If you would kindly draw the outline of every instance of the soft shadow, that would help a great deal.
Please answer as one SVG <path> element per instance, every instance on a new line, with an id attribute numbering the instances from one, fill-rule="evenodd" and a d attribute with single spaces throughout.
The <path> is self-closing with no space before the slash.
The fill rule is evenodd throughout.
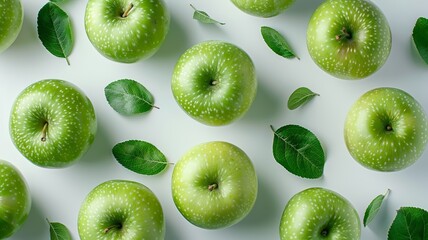
<path id="1" fill-rule="evenodd" d="M 152 58 L 151 56 L 151 60 L 156 61 L 165 61 L 165 59 L 170 59 L 175 62 L 178 57 L 188 48 L 188 38 L 186 35 L 185 27 L 181 25 L 175 16 L 171 13 L 170 25 L 168 33 L 164 42 L 160 48 Z"/>
<path id="2" fill-rule="evenodd" d="M 30 18 L 24 14 L 23 23 L 22 28 L 17 38 L 13 44 L 12 44 L 11 48 L 16 48 L 15 50 L 20 50 L 31 49 L 35 47 L 33 46 L 37 44 L 41 41 L 38 39 L 38 35 L 36 30 L 33 24 L 34 23 L 33 19 L 28 19 Z"/>
<path id="3" fill-rule="evenodd" d="M 313 12 L 326 0 L 313 0 L 309 1 L 295 1 L 289 8 L 285 10 L 285 13 L 281 14 L 283 16 L 294 16 L 295 15 L 300 18 L 300 17 L 304 17 L 309 19 L 311 15 L 312 17 Z"/>
<path id="4" fill-rule="evenodd" d="M 409 47 L 410 57 L 414 63 L 420 67 L 426 68 L 427 66 L 422 58 L 419 53 L 415 45 L 412 37 L 410 37 L 409 40 Z"/>
<path id="5" fill-rule="evenodd" d="M 181 235 L 177 233 L 181 231 L 175 227 L 177 227 L 177 224 L 175 224 L 172 222 L 167 219 L 169 218 L 166 218 L 166 229 L 165 240 L 183 240 L 185 239 L 178 237 Z"/>
<path id="6" fill-rule="evenodd" d="M 264 122 L 269 121 L 274 118 L 275 115 L 283 112 L 283 108 L 284 106 L 280 103 L 284 100 L 279 99 L 270 91 L 266 87 L 260 80 L 258 84 L 257 94 L 255 99 L 253 103 L 248 112 L 242 120 L 248 122 L 252 121 L 257 122 Z"/>
<path id="7" fill-rule="evenodd" d="M 279 220 L 271 216 L 279 216 L 282 211 L 283 207 L 274 193 L 273 195 L 272 189 L 268 183 L 264 181 L 264 179 L 259 177 L 258 182 L 258 190 L 257 199 L 255 204 L 251 212 L 239 223 L 233 228 L 237 231 L 243 231 L 244 228 L 246 232 L 250 229 L 254 229 L 250 231 L 257 231 L 266 227 L 279 226 Z"/>
<path id="8" fill-rule="evenodd" d="M 92 167 L 99 168 L 103 162 L 107 159 L 111 158 L 112 155 L 111 150 L 113 148 L 113 144 L 110 140 L 110 137 L 106 128 L 103 121 L 98 118 L 98 123 L 96 136 L 94 142 L 87 152 L 79 162 L 76 166 Z"/>
<path id="9" fill-rule="evenodd" d="M 32 204 L 29 216 L 19 231 L 15 233 L 11 239 L 28 239 L 28 236 L 30 236 L 34 239 L 45 239 L 48 235 L 48 230 L 49 228 L 46 221 L 46 217 L 42 210 L 40 209 L 39 205 L 38 200 L 33 197 L 32 200 Z"/>

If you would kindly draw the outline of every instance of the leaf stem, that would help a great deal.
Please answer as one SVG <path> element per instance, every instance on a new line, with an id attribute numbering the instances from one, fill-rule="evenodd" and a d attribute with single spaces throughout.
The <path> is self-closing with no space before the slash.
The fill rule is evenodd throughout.
<path id="1" fill-rule="evenodd" d="M 124 18 L 128 17 L 130 12 L 133 8 L 134 7 L 133 3 L 130 3 L 122 15 L 122 18 Z"/>
<path id="2" fill-rule="evenodd" d="M 69 57 L 65 57 L 66 63 L 67 61 L 68 66 L 70 66 L 70 62 L 68 58 Z"/>
<path id="3" fill-rule="evenodd" d="M 48 122 L 45 122 L 45 123 L 42 130 L 42 134 L 41 141 L 44 142 L 46 141 L 47 133 Z"/>

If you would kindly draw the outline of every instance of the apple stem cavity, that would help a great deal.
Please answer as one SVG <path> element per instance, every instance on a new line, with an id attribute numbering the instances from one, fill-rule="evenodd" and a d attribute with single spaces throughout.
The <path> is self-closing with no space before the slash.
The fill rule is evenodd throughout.
<path id="1" fill-rule="evenodd" d="M 212 183 L 214 184 L 210 184 L 208 187 L 208 190 L 211 192 L 215 190 L 216 189 L 218 189 L 218 184 L 216 183 Z"/>
<path id="2" fill-rule="evenodd" d="M 217 80 L 212 80 L 210 83 L 211 86 L 215 86 L 220 82 Z"/>
<path id="3" fill-rule="evenodd" d="M 133 3 L 130 3 L 126 9 L 121 16 L 123 18 L 124 18 L 128 17 L 130 13 L 134 6 Z"/>
<path id="4" fill-rule="evenodd" d="M 352 39 L 352 34 L 349 32 L 348 31 L 344 26 L 341 31 L 341 34 L 337 35 L 336 34 L 336 38 L 335 36 L 336 40 L 340 40 L 345 39 L 349 40 Z"/>
<path id="5" fill-rule="evenodd" d="M 322 237 L 327 237 L 329 232 L 328 229 L 323 229 L 320 234 L 321 234 Z"/>
<path id="6" fill-rule="evenodd" d="M 42 134 L 41 141 L 44 142 L 46 141 L 47 134 L 48 122 L 45 122 L 45 123 L 42 130 Z"/>
<path id="7" fill-rule="evenodd" d="M 391 125 L 389 124 L 388 124 L 385 129 L 386 129 L 387 132 L 389 132 L 393 131 L 393 129 Z"/>
<path id="8" fill-rule="evenodd" d="M 118 223 L 120 224 L 115 224 L 110 226 L 105 229 L 104 229 L 103 233 L 104 231 L 104 234 L 106 234 L 113 229 L 119 229 L 119 231 L 122 227 L 122 224 Z"/>

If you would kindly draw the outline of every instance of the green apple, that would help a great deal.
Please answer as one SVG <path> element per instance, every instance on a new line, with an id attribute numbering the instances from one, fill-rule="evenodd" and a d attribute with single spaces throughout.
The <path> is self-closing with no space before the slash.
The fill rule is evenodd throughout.
<path id="1" fill-rule="evenodd" d="M 23 22 L 23 18 L 24 14 L 22 5 L 20 0 L 0 0 L 0 53 L 7 49 L 16 39 L 21 30 Z"/>
<path id="2" fill-rule="evenodd" d="M 369 91 L 362 95 L 353 105 L 348 112 L 344 128 L 344 134 L 346 145 L 353 158 L 364 166 L 368 168 L 380 171 L 397 171 L 405 168 L 413 164 L 421 155 L 426 147 L 428 140 L 428 120 L 423 108 L 412 96 L 402 90 L 395 88 L 381 87 Z"/>
<path id="3" fill-rule="evenodd" d="M 31 207 L 31 198 L 29 189 L 24 178 L 21 174 L 18 169 L 8 162 L 0 159 L 0 239 L 8 238 L 16 232 L 22 225 L 28 217 Z"/>
<path id="4" fill-rule="evenodd" d="M 367 0 L 327 0 L 318 7 L 310 19 L 307 31 L 307 47 L 312 58 L 317 65 L 326 72 L 338 78 L 347 79 L 361 79 L 367 77 L 375 72 L 383 66 L 389 56 L 391 48 L 391 34 L 389 24 L 380 9 L 371 2 Z"/>
<path id="5" fill-rule="evenodd" d="M 255 97 L 257 88 L 257 84 L 255 68 L 251 59 L 244 51 L 233 44 L 221 41 L 207 41 L 198 44 L 187 50 L 179 59 L 174 68 L 171 85 L 173 94 L 177 102 L 186 113 L 193 118 L 202 123 L 215 126 L 224 125 L 231 123 L 244 115 L 250 107 Z"/>
<path id="6" fill-rule="evenodd" d="M 233 4 L 241 10 L 251 15 L 257 16 L 260 17 L 266 17 L 264 18 L 276 16 L 288 8 L 294 1 L 295 0 L 274 0 L 276 1 L 268 0 L 231 0 Z"/>
<path id="7" fill-rule="evenodd" d="M 216 229 L 230 226 L 242 220 L 252 209 L 257 196 L 258 185 L 256 173 L 252 163 L 248 156 L 239 148 L 229 143 L 223 142 L 209 142 L 198 145 L 194 147 L 184 154 L 174 167 L 172 178 L 172 194 L 174 202 L 178 210 L 188 221 L 196 226 L 207 229 Z"/>
<path id="8" fill-rule="evenodd" d="M 144 239 L 151 240 L 163 240 L 165 235 L 165 226 L 164 217 L 161 205 L 154 193 L 148 188 L 142 184 L 137 182 L 122 180 L 110 180 L 99 185 L 90 192 L 82 204 L 78 216 L 78 232 L 81 240 L 109 239 L 110 240 L 140 240 Z"/>
<path id="9" fill-rule="evenodd" d="M 359 240 L 361 233 L 361 227 L 358 213 L 348 200 L 334 191 L 322 188 L 309 188 L 298 193 L 291 198 L 285 207 L 280 222 L 280 240 L 304 240 L 308 239 L 315 240 Z"/>
<path id="10" fill-rule="evenodd" d="M 63 80 L 48 79 L 36 82 L 24 89 L 18 96 L 13 105 L 10 118 L 10 133 L 12 141 L 20 152 L 28 159 L 35 164 L 42 167 L 52 167 L 54 168 L 65 167 L 73 163 L 80 158 L 87 150 L 94 140 L 97 126 L 95 112 L 91 102 L 85 94 L 73 84 Z"/>
<path id="11" fill-rule="evenodd" d="M 165 3 L 161 0 L 89 0 L 86 7 L 85 17 L 84 22 L 87 35 L 90 41 L 99 52 L 106 57 L 117 62 L 132 63 L 142 59 L 146 59 L 153 55 L 160 47 L 164 41 L 169 29 L 170 17 Z"/>

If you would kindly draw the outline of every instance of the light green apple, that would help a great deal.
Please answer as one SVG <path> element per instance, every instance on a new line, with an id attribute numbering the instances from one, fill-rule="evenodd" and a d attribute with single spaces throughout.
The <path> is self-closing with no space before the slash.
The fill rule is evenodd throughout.
<path id="1" fill-rule="evenodd" d="M 85 17 L 84 22 L 87 35 L 92 44 L 101 54 L 110 59 L 118 62 L 131 63 L 151 57 L 160 47 L 164 41 L 169 30 L 170 16 L 166 5 L 163 0 L 89 0 L 86 7 Z"/>
<path id="2" fill-rule="evenodd" d="M 358 213 L 349 201 L 339 194 L 333 191 L 323 188 L 309 188 L 298 193 L 291 198 L 285 207 L 280 222 L 280 240 L 304 240 L 308 239 L 315 240 L 359 240 L 361 235 L 361 226 Z"/>
<path id="3" fill-rule="evenodd" d="M 428 140 L 428 122 L 426 114 L 423 108 L 411 95 L 400 89 L 387 87 L 381 87 L 369 91 L 362 95 L 353 105 L 348 112 L 344 128 L 344 136 L 347 148 L 354 159 L 365 167 L 380 171 L 396 171 L 401 170 L 411 165 L 419 159 L 426 147 Z"/>
<path id="4" fill-rule="evenodd" d="M 91 102 L 87 96 L 77 87 L 73 84 L 63 80 L 49 79 L 36 82 L 32 84 L 23 90 L 16 99 L 12 107 L 10 119 L 10 133 L 12 141 L 20 152 L 29 160 L 33 163 L 39 166 L 44 167 L 56 168 L 68 166 L 80 159 L 92 144 L 95 137 L 97 126 L 95 111 Z"/>
<path id="5" fill-rule="evenodd" d="M 101 239 L 110 240 L 140 240 L 144 239 L 151 240 L 164 240 L 165 232 L 165 224 L 164 217 L 161 205 L 154 193 L 144 185 L 133 181 L 121 180 L 111 180 L 103 183 L 94 188 L 87 196 L 81 206 L 78 216 L 78 231 L 81 240 L 97 240 Z"/>
<path id="6" fill-rule="evenodd" d="M 7 49 L 15 41 L 21 30 L 23 22 L 24 13 L 22 5 L 20 0 L 0 0 L 0 53 Z"/>
<path id="7" fill-rule="evenodd" d="M 24 178 L 18 169 L 8 162 L 0 159 L 0 239 L 8 238 L 14 234 L 21 227 L 28 217 L 31 207 L 31 198 L 29 189 Z"/>
<path id="8" fill-rule="evenodd" d="M 231 0 L 233 4 L 241 10 L 251 15 L 262 17 L 266 18 L 275 16 L 279 14 L 288 8 L 295 0 Z"/>
<path id="9" fill-rule="evenodd" d="M 171 85 L 173 94 L 177 102 L 188 115 L 200 122 L 205 124 L 214 126 L 225 125 L 237 120 L 247 112 L 251 105 L 256 95 L 257 87 L 257 82 L 255 68 L 251 58 L 244 51 L 233 44 L 221 41 L 205 41 L 194 46 L 187 50 L 179 59 L 174 68 Z"/>
<path id="10" fill-rule="evenodd" d="M 326 72 L 338 78 L 345 79 L 361 79 L 367 77 L 375 72 L 383 66 L 387 59 L 390 53 L 392 42 L 391 31 L 387 20 L 382 11 L 369 0 L 325 0 L 316 10 L 310 19 L 307 31 L 307 47 L 312 58 L 317 65 Z"/>
<path id="11" fill-rule="evenodd" d="M 207 229 L 215 229 L 228 227 L 241 221 L 252 209 L 257 197 L 258 186 L 256 173 L 252 163 L 248 156 L 238 147 L 226 142 L 208 142 L 196 146 L 185 153 L 177 163 L 174 168 L 172 178 L 172 193 L 174 202 L 177 208 L 180 212 L 188 221 L 196 226 Z"/>

